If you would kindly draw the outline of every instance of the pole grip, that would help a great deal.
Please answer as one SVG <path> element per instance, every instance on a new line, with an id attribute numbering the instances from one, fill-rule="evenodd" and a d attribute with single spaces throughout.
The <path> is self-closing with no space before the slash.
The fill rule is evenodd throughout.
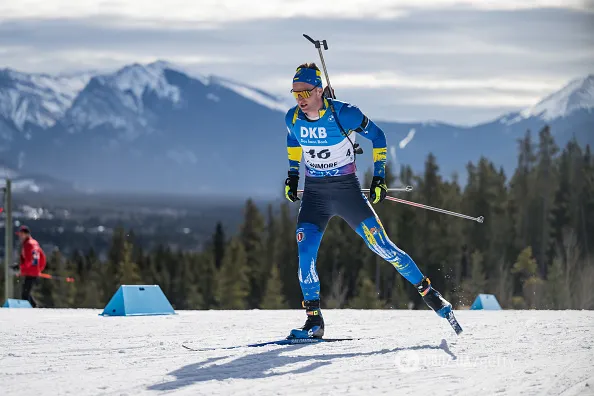
<path id="1" fill-rule="evenodd" d="M 320 48 L 320 42 L 311 38 L 311 37 L 306 34 L 303 34 L 303 36 L 313 44 L 317 47 L 315 48 Z"/>

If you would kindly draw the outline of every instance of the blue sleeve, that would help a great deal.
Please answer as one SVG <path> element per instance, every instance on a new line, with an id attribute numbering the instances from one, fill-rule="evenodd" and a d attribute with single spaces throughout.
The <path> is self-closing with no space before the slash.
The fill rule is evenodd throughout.
<path id="1" fill-rule="evenodd" d="M 373 147 L 374 176 L 385 177 L 385 168 L 387 157 L 387 143 L 385 133 L 371 120 L 364 115 L 358 107 L 350 104 L 344 104 L 340 110 L 339 115 L 339 121 L 345 131 L 354 131 L 358 133 L 362 136 L 372 141 Z"/>
<path id="2" fill-rule="evenodd" d="M 299 174 L 300 163 L 302 156 L 302 148 L 299 142 L 296 138 L 293 132 L 293 120 L 297 113 L 296 107 L 288 111 L 285 117 L 285 121 L 287 128 L 287 150 L 289 165 L 289 174 Z"/>

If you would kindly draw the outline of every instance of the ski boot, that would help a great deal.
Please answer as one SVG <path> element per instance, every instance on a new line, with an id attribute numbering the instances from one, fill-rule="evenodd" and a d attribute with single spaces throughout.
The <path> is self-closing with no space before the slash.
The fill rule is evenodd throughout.
<path id="1" fill-rule="evenodd" d="M 448 301 L 443 298 L 439 292 L 432 287 L 429 278 L 425 277 L 420 283 L 415 286 L 422 297 L 425 303 L 442 318 L 447 318 L 452 310 L 452 305 Z"/>
<path id="2" fill-rule="evenodd" d="M 320 300 L 311 300 L 309 301 L 302 301 L 302 306 L 306 309 L 307 319 L 303 327 L 296 329 L 292 329 L 287 339 L 296 338 L 322 338 L 324 334 L 324 322 L 320 307 Z"/>

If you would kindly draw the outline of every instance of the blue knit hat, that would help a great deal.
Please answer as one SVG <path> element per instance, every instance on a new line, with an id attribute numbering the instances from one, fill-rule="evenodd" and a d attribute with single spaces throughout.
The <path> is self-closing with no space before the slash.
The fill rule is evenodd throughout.
<path id="1" fill-rule="evenodd" d="M 306 83 L 310 84 L 314 86 L 322 86 L 321 71 L 309 68 L 301 67 L 297 69 L 293 79 L 293 83 L 300 82 Z"/>

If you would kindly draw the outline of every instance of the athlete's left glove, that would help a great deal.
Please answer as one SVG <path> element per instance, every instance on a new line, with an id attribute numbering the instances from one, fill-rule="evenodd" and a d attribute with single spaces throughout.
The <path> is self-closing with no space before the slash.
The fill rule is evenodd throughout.
<path id="1" fill-rule="evenodd" d="M 374 176 L 371 183 L 370 190 L 370 198 L 373 204 L 376 204 L 384 200 L 387 194 L 387 186 L 385 182 L 384 178 L 378 176 Z"/>
<path id="2" fill-rule="evenodd" d="M 292 202 L 299 200 L 299 198 L 297 195 L 299 176 L 294 173 L 290 173 L 289 172 L 288 177 L 285 181 L 285 194 L 286 198 Z"/>

